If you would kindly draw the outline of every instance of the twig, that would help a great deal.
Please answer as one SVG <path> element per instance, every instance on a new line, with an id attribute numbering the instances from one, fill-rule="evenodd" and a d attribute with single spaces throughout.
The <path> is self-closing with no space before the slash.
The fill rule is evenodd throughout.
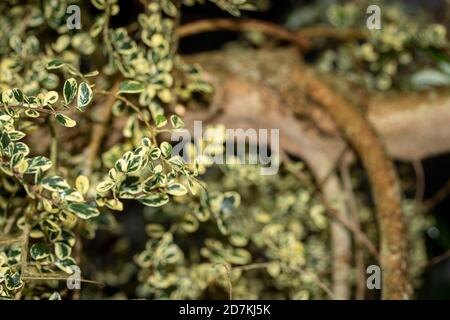
<path id="1" fill-rule="evenodd" d="M 95 160 L 97 157 L 100 147 L 100 146 L 107 131 L 112 112 L 112 108 L 116 99 L 115 93 L 117 92 L 121 81 L 116 81 L 111 90 L 113 94 L 108 95 L 104 103 L 100 106 L 99 111 L 98 118 L 103 120 L 101 121 L 103 122 L 94 124 L 92 128 L 92 133 L 91 140 L 88 146 L 85 151 L 86 158 L 83 170 L 85 175 L 89 176 L 92 172 Z"/>
<path id="2" fill-rule="evenodd" d="M 241 266 L 237 266 L 233 268 L 233 271 L 244 271 L 253 270 L 257 269 L 266 268 L 272 264 L 272 262 L 263 262 L 259 263 L 255 263 Z"/>
<path id="3" fill-rule="evenodd" d="M 23 232 L 21 242 L 21 252 L 20 263 L 20 267 L 21 273 L 20 271 L 21 276 L 24 275 L 27 266 L 28 258 L 28 247 L 29 237 L 30 225 L 26 224 L 23 230 Z M 18 291 L 15 298 L 19 301 L 22 295 L 23 288 L 19 291 Z"/>
<path id="4" fill-rule="evenodd" d="M 433 265 L 437 264 L 450 257 L 450 250 L 449 250 L 429 260 L 427 264 L 426 263 L 426 267 L 429 267 Z"/>
<path id="5" fill-rule="evenodd" d="M 33 107 L 28 109 L 33 110 L 44 113 L 51 115 L 54 115 L 55 113 L 55 111 L 50 110 L 38 107 Z M 26 110 L 23 103 L 22 104 L 14 105 L 9 105 L 7 106 L 3 104 L 0 104 L 1 107 L 16 108 L 21 108 L 25 110 Z"/>
<path id="6" fill-rule="evenodd" d="M 207 19 L 201 20 L 182 25 L 177 29 L 177 33 L 180 38 L 191 36 L 199 33 L 212 32 L 220 30 L 243 31 L 258 31 L 277 38 L 295 43 L 302 49 L 306 49 L 309 45 L 309 40 L 306 38 L 279 25 L 270 22 L 251 19 L 240 20 L 230 19 L 214 19 L 212 20 Z"/>
<path id="7" fill-rule="evenodd" d="M 104 90 L 94 90 L 94 93 L 101 94 L 99 95 L 111 96 L 118 100 L 122 101 L 128 107 L 129 107 L 139 115 L 141 119 L 149 130 L 151 130 L 152 136 L 154 136 L 154 133 L 150 124 L 138 106 L 126 98 L 118 94 Z"/>
<path id="8" fill-rule="evenodd" d="M 328 180 L 333 174 L 336 170 L 339 165 L 342 161 L 343 158 L 346 154 L 348 150 L 348 148 L 349 147 L 345 146 L 342 151 L 339 155 L 336 161 L 333 165 L 321 180 L 317 182 L 317 186 L 315 191 L 313 192 L 317 192 L 320 191 Z"/>
<path id="9" fill-rule="evenodd" d="M 450 194 L 450 178 L 441 189 L 430 198 L 426 200 L 423 202 L 423 206 L 425 210 L 429 211 L 435 207 L 441 202 L 447 198 Z"/>
<path id="10" fill-rule="evenodd" d="M 329 296 L 331 300 L 335 300 L 335 296 L 332 291 L 326 284 L 321 281 L 317 275 L 318 274 L 314 274 L 314 277 L 316 281 L 318 286 Z M 294 270 L 296 272 L 301 273 L 299 274 L 304 273 L 304 271 L 298 268 L 291 269 Z"/>
<path id="11" fill-rule="evenodd" d="M 7 219 L 6 224 L 4 228 L 3 232 L 5 235 L 9 234 L 14 225 L 15 222 L 17 218 L 21 212 L 17 207 L 13 212 L 11 216 Z M 11 199 L 14 198 L 16 192 L 15 192 L 11 195 Z M 9 211 L 9 206 L 11 201 L 9 201 L 7 207 L 8 210 L 6 211 Z"/>
<path id="12" fill-rule="evenodd" d="M 321 190 L 318 194 L 321 202 L 324 206 L 329 216 L 333 218 L 340 223 L 354 234 L 356 238 L 365 246 L 374 258 L 379 259 L 378 252 L 376 248 L 368 238 L 353 222 L 339 214 L 339 212 L 330 205 L 323 195 L 323 193 Z M 300 179 L 303 179 L 303 176 L 298 176 L 298 171 L 293 170 L 288 168 L 289 171 Z"/>
<path id="13" fill-rule="evenodd" d="M 51 136 L 50 153 L 50 159 L 52 163 L 51 171 L 54 175 L 55 174 L 57 173 L 58 159 L 58 138 L 57 133 L 54 122 L 49 120 L 48 124 Z"/>
<path id="14" fill-rule="evenodd" d="M 380 258 L 377 250 L 375 246 L 365 234 L 351 221 L 339 214 L 336 209 L 332 208 L 332 206 L 321 196 L 321 200 L 327 211 L 329 215 L 335 219 L 348 229 L 354 234 L 356 239 L 362 243 L 368 250 L 371 255 L 378 261 Z"/>
<path id="15" fill-rule="evenodd" d="M 10 245 L 16 243 L 23 241 L 22 240 L 23 235 L 18 236 L 20 237 L 4 238 L 0 238 L 0 245 Z"/>
<path id="16" fill-rule="evenodd" d="M 368 34 L 367 32 L 362 31 L 358 29 L 345 29 L 341 30 L 333 27 L 323 26 L 315 26 L 311 27 L 304 28 L 297 33 L 303 37 L 308 39 L 321 38 L 332 38 L 340 40 L 363 40 L 367 38 Z"/>
<path id="17" fill-rule="evenodd" d="M 335 297 L 331 290 L 331 289 L 328 288 L 320 279 L 316 277 L 316 281 L 318 286 L 329 296 L 331 300 L 335 300 Z"/>
<path id="18" fill-rule="evenodd" d="M 266 268 L 272 264 L 274 263 L 272 262 L 259 262 L 261 263 L 256 263 L 240 266 L 232 267 L 234 268 L 230 271 L 245 271 Z M 317 277 L 315 277 L 318 285 L 321 289 L 325 291 L 330 298 L 333 299 L 335 298 L 331 290 Z M 294 268 L 293 271 L 300 273 L 304 273 L 304 271 L 300 269 Z"/>
<path id="19" fill-rule="evenodd" d="M 233 300 L 233 290 L 232 285 L 231 270 L 232 272 L 231 266 L 226 264 L 227 263 L 217 263 L 213 266 L 220 265 L 221 265 L 226 269 L 227 275 L 228 284 L 229 294 L 229 300 Z"/>
<path id="20" fill-rule="evenodd" d="M 48 280 L 67 281 L 68 279 L 68 277 L 62 276 L 57 276 L 50 275 L 46 276 L 28 276 L 20 277 L 24 280 Z M 78 281 L 85 283 L 92 284 L 104 287 L 105 285 L 106 284 L 99 282 L 93 280 L 81 279 Z"/>
<path id="21" fill-rule="evenodd" d="M 298 32 L 291 31 L 279 25 L 267 21 L 252 19 L 239 20 L 233 19 L 219 18 L 221 19 L 207 19 L 191 22 L 180 26 L 177 30 L 178 37 L 182 38 L 206 32 L 211 32 L 223 30 L 246 32 L 244 31 L 258 31 L 277 38 L 295 43 L 301 49 L 305 51 L 311 48 L 311 40 L 315 38 L 332 38 L 340 40 L 355 40 L 366 39 L 368 35 L 363 31 L 355 29 L 338 30 L 325 26 L 318 26 L 306 28 Z"/>
<path id="22" fill-rule="evenodd" d="M 341 161 L 340 170 L 341 176 L 345 192 L 347 205 L 351 214 L 352 219 L 355 226 L 361 231 L 361 226 L 359 222 L 358 211 L 357 207 L 350 174 L 349 165 Z M 355 296 L 357 300 L 364 300 L 365 290 L 365 272 L 364 257 L 364 253 L 362 249 L 362 244 L 360 239 L 355 239 L 356 241 L 354 257 L 355 261 L 356 283 L 356 289 Z"/>

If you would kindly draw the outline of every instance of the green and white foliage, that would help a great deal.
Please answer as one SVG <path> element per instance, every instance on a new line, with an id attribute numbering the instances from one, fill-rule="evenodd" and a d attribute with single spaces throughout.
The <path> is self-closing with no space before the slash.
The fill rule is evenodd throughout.
<path id="1" fill-rule="evenodd" d="M 198 67 L 186 65 L 177 57 L 175 44 L 174 26 L 180 14 L 175 2 L 170 0 L 150 2 L 144 13 L 139 14 L 138 19 L 140 37 L 141 41 L 137 42 L 130 36 L 126 28 L 108 29 L 110 16 L 118 12 L 116 1 L 93 1 L 94 5 L 105 12 L 99 17 L 90 34 L 99 38 L 102 34 L 109 62 L 104 68 L 105 73 L 109 74 L 119 71 L 124 77 L 133 80 L 126 80 L 121 84 L 120 93 L 139 94 L 139 105 L 148 107 L 156 103 L 171 103 L 179 98 L 189 99 L 193 92 L 209 93 L 213 89 L 198 76 L 199 72 Z M 149 110 L 144 110 L 145 115 Z M 178 75 L 175 80 L 174 74 Z"/>
<path id="2" fill-rule="evenodd" d="M 212 93 L 214 88 L 203 78 L 201 67 L 185 63 L 177 53 L 176 28 L 180 21 L 181 0 L 135 1 L 141 10 L 135 23 L 128 25 L 113 25 L 113 19 L 129 1 L 105 0 L 53 0 L 32 1 L 4 0 L 0 4 L 0 78 L 0 299 L 69 299 L 77 296 L 64 286 L 72 265 L 79 265 L 81 276 L 104 283 L 116 298 L 227 298 L 231 279 L 234 298 L 280 298 L 303 299 L 328 297 L 324 290 L 330 278 L 328 238 L 328 220 L 311 183 L 302 186 L 286 166 L 276 176 L 260 176 L 260 167 L 237 165 L 213 166 L 209 156 L 196 157 L 194 147 L 189 148 L 196 162 L 185 164 L 181 157 L 172 155 L 172 145 L 164 140 L 164 135 L 182 129 L 184 125 L 180 116 L 195 97 Z M 400 46 L 387 35 L 379 38 L 373 34 L 365 44 L 353 43 L 370 67 L 371 62 L 364 55 L 372 42 L 382 43 L 380 54 L 388 60 L 380 68 L 385 69 L 393 52 L 394 62 L 405 60 L 413 40 L 409 36 Z M 94 267 L 86 247 L 98 243 L 105 234 L 121 237 L 107 253 L 108 260 Z M 140 214 L 144 214 L 131 229 L 147 233 L 139 249 L 122 233 L 125 228 L 119 219 Z M 214 4 L 234 15 L 257 6 L 257 1 L 235 0 L 211 0 Z M 69 3 L 83 6 L 82 30 L 67 30 L 67 9 Z M 433 30 L 424 33 L 423 48 L 438 53 L 442 46 L 442 28 L 435 26 Z M 91 283 L 81 290 L 81 297 L 112 298 Z M 223 144 L 207 149 L 214 154 L 223 153 Z M 183 4 L 190 5 L 206 1 L 185 0 Z M 216 141 L 201 141 L 201 149 Z M 308 174 L 300 163 L 294 169 Z M 330 8 L 330 23 L 336 21 Z"/>
<path id="3" fill-rule="evenodd" d="M 114 167 L 110 169 L 106 178 L 98 184 L 96 188 L 97 194 L 97 203 L 101 206 L 106 206 L 114 210 L 123 210 L 123 203 L 118 199 L 135 199 L 146 206 L 155 207 L 162 206 L 169 202 L 170 196 L 183 196 L 187 194 L 188 188 L 180 181 L 184 180 L 191 189 L 196 182 L 196 173 L 190 171 L 180 156 L 171 157 L 170 152 L 164 152 L 164 146 L 169 144 L 164 141 L 159 147 L 151 142 L 150 138 L 142 138 L 142 145 L 132 151 L 127 152 L 115 162 Z"/>
<path id="4" fill-rule="evenodd" d="M 444 24 L 429 23 L 429 17 L 422 11 L 409 11 L 399 3 L 380 0 L 378 1 L 347 1 L 337 4 L 312 6 L 297 13 L 293 13 L 287 23 L 297 28 L 319 23 L 332 29 L 337 33 L 341 32 L 347 35 L 337 41 L 315 41 L 316 47 L 320 52 L 316 65 L 318 69 L 324 72 L 334 72 L 356 83 L 361 84 L 372 90 L 384 91 L 392 89 L 419 89 L 446 86 L 450 86 L 450 64 L 448 32 Z M 370 15 L 365 12 L 369 5 L 378 5 L 381 9 L 381 29 L 370 30 L 366 28 L 366 22 Z"/>
<path id="5" fill-rule="evenodd" d="M 59 299 L 73 296 L 64 287 L 65 279 L 72 273 L 71 266 L 82 264 L 82 239 L 93 239 L 99 229 L 113 231 L 119 226 L 112 212 L 124 210 L 125 201 L 133 201 L 147 207 L 161 207 L 171 202 L 198 201 L 192 193 L 208 194 L 198 180 L 198 166 L 185 164 L 180 157 L 171 157 L 172 145 L 157 138 L 160 133 L 183 129 L 183 120 L 175 114 L 166 115 L 167 106 L 181 107 L 197 93 L 210 94 L 213 87 L 203 79 L 199 66 L 184 63 L 176 53 L 177 41 L 174 30 L 180 18 L 181 1 L 168 0 L 148 1 L 138 16 L 136 27 L 112 27 L 111 19 L 121 11 L 118 0 L 58 0 L 26 1 L 8 0 L 0 2 L 0 10 L 6 14 L 0 15 L 0 297 L 8 299 L 25 298 Z M 103 100 L 113 98 L 112 117 L 125 120 L 114 145 L 102 145 L 90 155 L 92 125 L 109 121 L 99 111 Z M 167 233 L 160 245 L 166 256 L 156 264 L 175 264 L 182 255 Z M 67 7 L 72 4 L 83 6 L 82 30 L 68 30 L 66 23 L 68 16 Z M 220 7 L 236 15 L 242 10 L 251 9 L 247 1 L 213 1 Z M 115 92 L 109 90 L 117 80 L 119 85 Z M 194 230 L 187 218 L 184 228 Z"/>
<path id="6" fill-rule="evenodd" d="M 213 3 L 223 10 L 224 10 L 235 16 L 241 16 L 241 10 L 256 10 L 258 7 L 258 0 L 208 0 Z M 189 6 L 193 5 L 196 3 L 201 3 L 201 4 L 205 3 L 205 0 L 184 0 L 183 3 Z"/>
<path id="7" fill-rule="evenodd" d="M 3 247 L 0 242 L 1 263 L 0 292 L 2 296 L 12 298 L 15 293 L 22 288 L 24 283 L 21 278 L 30 274 L 53 273 L 57 271 L 71 273 L 69 267 L 77 264 L 71 255 L 76 239 L 72 231 L 79 219 L 85 220 L 98 216 L 100 213 L 96 206 L 85 198 L 85 190 L 80 190 L 70 185 L 65 178 L 51 173 L 52 161 L 44 156 L 30 156 L 30 147 L 22 141 L 26 133 L 17 129 L 33 111 L 32 118 L 41 117 L 45 114 L 48 121 L 56 121 L 70 128 L 70 118 L 57 112 L 58 94 L 53 91 L 36 96 L 26 96 L 19 89 L 5 90 L 1 95 L 0 106 L 0 185 L 1 209 L 6 217 L 1 224 L 7 234 L 15 225 L 22 234 L 20 236 L 8 238 L 7 245 Z M 15 247 L 20 243 L 19 250 Z"/>
<path id="8" fill-rule="evenodd" d="M 257 166 L 224 165 L 219 168 L 212 167 L 206 179 L 209 193 L 198 192 L 195 202 L 182 198 L 161 208 L 148 208 L 147 217 L 151 223 L 146 226 L 146 231 L 150 238 L 144 250 L 134 258 L 141 268 L 138 279 L 143 283 L 137 288 L 139 296 L 149 298 L 189 298 L 228 297 L 228 269 L 233 283 L 233 297 L 238 298 L 264 299 L 279 298 L 302 299 L 326 297 L 326 293 L 317 286 L 318 279 L 326 279 L 329 271 L 329 260 L 326 230 L 328 221 L 324 209 L 308 187 L 298 189 L 298 181 L 284 169 L 280 176 L 260 176 Z M 192 243 L 189 238 L 196 238 Z"/>

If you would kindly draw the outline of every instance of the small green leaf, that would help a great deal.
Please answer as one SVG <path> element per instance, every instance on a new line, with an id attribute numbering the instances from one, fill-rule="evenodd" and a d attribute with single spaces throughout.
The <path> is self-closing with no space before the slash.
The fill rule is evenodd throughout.
<path id="1" fill-rule="evenodd" d="M 47 68 L 49 70 L 58 69 L 64 66 L 65 64 L 62 60 L 58 59 L 54 59 L 47 63 L 46 69 Z"/>
<path id="2" fill-rule="evenodd" d="M 55 254 L 58 259 L 62 260 L 70 256 L 72 249 L 69 245 L 64 242 L 58 241 L 59 242 L 55 242 L 55 246 L 54 248 Z"/>
<path id="3" fill-rule="evenodd" d="M 6 149 L 11 142 L 11 140 L 8 133 L 5 131 L 3 131 L 0 136 L 0 145 L 4 148 L 2 149 Z"/>
<path id="4" fill-rule="evenodd" d="M 115 182 L 111 180 L 106 180 L 101 182 L 97 185 L 96 190 L 99 193 L 104 193 L 111 189 L 115 184 Z"/>
<path id="5" fill-rule="evenodd" d="M 16 168 L 22 161 L 24 159 L 24 155 L 21 153 L 15 153 L 17 154 L 13 154 L 12 158 L 11 156 L 10 164 L 12 168 Z"/>
<path id="6" fill-rule="evenodd" d="M 142 196 L 138 199 L 138 201 L 147 206 L 154 207 L 158 207 L 163 205 L 169 202 L 169 198 L 167 194 L 161 193 L 153 193 L 155 194 L 150 194 Z"/>
<path id="7" fill-rule="evenodd" d="M 181 223 L 181 226 L 183 230 L 189 233 L 195 232 L 198 228 L 199 226 L 199 222 L 193 214 L 188 213 L 188 214 L 185 215 Z"/>
<path id="8" fill-rule="evenodd" d="M 167 124 L 167 120 L 165 116 L 160 114 L 161 115 L 157 115 L 155 119 L 155 123 L 158 128 L 160 128 L 166 125 Z"/>
<path id="9" fill-rule="evenodd" d="M 167 161 L 174 167 L 174 169 L 180 170 L 184 167 L 185 163 L 183 159 L 178 155 L 176 155 L 172 157 Z"/>
<path id="10" fill-rule="evenodd" d="M 141 83 L 137 81 L 131 80 L 127 80 L 122 82 L 121 81 L 119 88 L 118 93 L 139 93 L 143 91 L 144 89 L 144 85 Z"/>
<path id="11" fill-rule="evenodd" d="M 104 10 L 105 8 L 105 0 L 91 0 L 92 4 L 98 9 L 100 10 Z"/>
<path id="12" fill-rule="evenodd" d="M 91 101 L 93 97 L 93 93 L 91 88 L 86 82 L 82 82 L 79 87 L 78 89 L 77 104 L 77 109 L 84 112 L 87 106 Z"/>
<path id="13" fill-rule="evenodd" d="M 172 152 L 172 145 L 169 143 L 165 141 L 161 143 L 160 148 L 162 155 L 166 158 L 170 156 Z"/>
<path id="14" fill-rule="evenodd" d="M 25 113 L 28 117 L 32 118 L 36 118 L 40 116 L 39 112 L 35 110 L 31 109 L 27 109 L 26 111 L 25 109 Z"/>
<path id="15" fill-rule="evenodd" d="M 55 118 L 57 122 L 66 127 L 72 127 L 76 126 L 76 121 L 65 115 L 61 113 L 56 113 Z"/>
<path id="16" fill-rule="evenodd" d="M 79 218 L 83 219 L 87 219 L 95 217 L 99 215 L 100 213 L 98 209 L 90 205 L 83 203 L 72 203 L 68 205 L 67 209 L 71 212 L 78 216 Z"/>
<path id="17" fill-rule="evenodd" d="M 64 84 L 63 90 L 63 94 L 66 106 L 67 105 L 69 105 L 73 100 L 77 92 L 77 81 L 73 78 L 69 78 L 71 79 L 66 80 Z"/>
<path id="18" fill-rule="evenodd" d="M 84 76 L 85 78 L 94 77 L 99 75 L 99 71 L 98 70 L 94 70 L 84 74 Z"/>
<path id="19" fill-rule="evenodd" d="M 126 172 L 130 174 L 136 172 L 141 168 L 143 160 L 141 156 L 132 156 L 127 162 L 127 167 Z"/>
<path id="20" fill-rule="evenodd" d="M 181 118 L 176 115 L 172 115 L 170 118 L 171 125 L 176 129 L 182 128 L 184 127 L 184 123 Z"/>
<path id="21" fill-rule="evenodd" d="M 10 140 L 12 141 L 16 141 L 20 140 L 24 137 L 25 137 L 26 134 L 20 131 L 12 131 L 8 133 L 9 135 Z"/>
<path id="22" fill-rule="evenodd" d="M 89 190 L 90 184 L 89 178 L 83 175 L 81 175 L 77 177 L 75 183 L 76 188 L 80 193 L 84 195 L 87 194 L 88 190 Z"/>
<path id="23" fill-rule="evenodd" d="M 66 201 L 75 202 L 83 202 L 84 200 L 84 199 L 81 193 L 77 190 L 73 188 L 69 188 L 64 191 L 64 198 L 62 198 Z"/>
<path id="24" fill-rule="evenodd" d="M 49 300 L 62 300 L 60 294 L 57 292 L 53 292 L 49 298 Z"/>
<path id="25" fill-rule="evenodd" d="M 160 238 L 164 235 L 165 231 L 164 227 L 162 225 L 158 224 L 148 224 L 145 228 L 145 230 L 148 236 L 152 238 Z"/>
<path id="26" fill-rule="evenodd" d="M 38 156 L 36 157 L 30 158 L 26 160 L 28 163 L 28 167 L 25 173 L 29 174 L 33 174 L 37 172 L 39 170 L 46 171 L 51 168 L 52 164 L 52 162 L 47 158 L 43 156 Z"/>
<path id="27" fill-rule="evenodd" d="M 23 92 L 19 89 L 17 88 L 13 88 L 15 89 L 12 89 L 13 96 L 14 98 L 17 102 L 18 103 L 22 103 L 24 100 L 24 96 Z"/>
<path id="28" fill-rule="evenodd" d="M 22 287 L 23 283 L 20 277 L 20 276 L 19 272 L 12 272 L 10 271 L 5 274 L 5 284 L 7 289 L 10 290 L 16 290 Z"/>
<path id="29" fill-rule="evenodd" d="M 117 171 L 120 172 L 126 172 L 127 170 L 127 163 L 124 159 L 120 159 L 116 161 L 115 166 L 114 166 Z"/>
<path id="30" fill-rule="evenodd" d="M 55 91 L 50 91 L 45 94 L 44 103 L 44 105 L 53 105 L 57 102 L 59 98 L 59 94 Z"/>
<path id="31" fill-rule="evenodd" d="M 71 188 L 70 187 L 64 178 L 57 176 L 51 176 L 44 178 L 41 182 L 41 186 L 45 189 L 51 191 L 63 191 L 69 188 Z"/>
<path id="32" fill-rule="evenodd" d="M 187 192 L 187 188 L 181 184 L 179 183 L 173 183 L 169 185 L 168 185 L 166 189 L 166 192 L 171 195 L 177 196 L 181 196 L 186 194 Z"/>
<path id="33" fill-rule="evenodd" d="M 14 148 L 12 153 L 23 153 L 25 157 L 26 156 L 29 154 L 29 149 L 27 145 L 21 142 L 18 142 L 14 143 Z"/>
<path id="34" fill-rule="evenodd" d="M 239 265 L 244 265 L 250 263 L 252 258 L 250 252 L 247 251 L 247 250 L 240 248 L 233 250 L 232 254 L 228 257 L 229 261 L 234 264 Z"/>
<path id="35" fill-rule="evenodd" d="M 149 155 L 150 153 L 150 156 L 152 160 L 156 160 L 160 158 L 161 154 L 161 150 L 159 148 L 155 147 L 151 149 Z"/>
<path id="36" fill-rule="evenodd" d="M 141 141 L 141 144 L 146 147 L 149 148 L 150 148 L 152 144 L 150 139 L 148 137 L 144 137 Z"/>
<path id="37" fill-rule="evenodd" d="M 61 270 L 69 274 L 72 274 L 74 271 L 74 267 L 76 266 L 76 262 L 72 257 L 68 257 L 64 259 L 59 260 L 61 259 L 56 260 L 54 264 L 57 267 Z"/>
<path id="38" fill-rule="evenodd" d="M 37 244 L 33 244 L 30 249 L 30 256 L 35 260 L 40 260 L 48 257 L 51 253 L 51 251 L 48 245 L 44 243 L 35 243 Z"/>

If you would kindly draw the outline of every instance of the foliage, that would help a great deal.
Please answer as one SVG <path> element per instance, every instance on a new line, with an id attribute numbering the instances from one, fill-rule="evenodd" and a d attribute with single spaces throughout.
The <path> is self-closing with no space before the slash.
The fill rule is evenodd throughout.
<path id="1" fill-rule="evenodd" d="M 307 10 L 301 9 L 301 13 L 294 14 L 287 20 L 287 24 L 293 27 L 305 27 L 318 24 L 324 27 L 330 27 L 334 30 L 347 32 L 347 41 L 330 42 L 317 39 L 315 49 L 321 51 L 315 65 L 323 72 L 333 71 L 356 83 L 363 84 L 371 90 L 385 91 L 391 89 L 420 89 L 450 85 L 450 65 L 449 44 L 447 39 L 448 33 L 445 25 L 436 23 L 430 23 L 430 17 L 424 14 L 423 10 L 408 8 L 399 2 L 385 1 L 344 1 L 346 2 L 311 6 Z M 381 29 L 367 29 L 366 22 L 370 15 L 365 10 L 371 5 L 378 5 L 381 9 Z"/>
<path id="2" fill-rule="evenodd" d="M 0 10 L 7 13 L 0 16 L 0 297 L 6 299 L 46 299 L 77 298 L 77 293 L 66 288 L 66 279 L 72 275 L 74 266 L 81 266 L 83 281 L 93 280 L 105 284 L 112 294 L 93 285 L 83 287 L 82 297 L 103 298 L 225 298 L 231 292 L 235 298 L 285 298 L 294 299 L 327 298 L 330 279 L 329 220 L 313 183 L 301 185 L 293 172 L 309 175 L 301 162 L 283 167 L 277 176 L 260 176 L 258 166 L 227 165 L 213 166 L 210 160 L 200 157 L 193 163 L 185 163 L 181 157 L 172 155 L 172 145 L 165 140 L 164 134 L 178 132 L 184 125 L 181 116 L 190 100 L 209 96 L 215 90 L 205 79 L 199 66 L 185 63 L 177 53 L 176 29 L 180 20 L 181 2 L 176 0 L 144 1 L 136 23 L 116 26 L 113 22 L 122 9 L 118 0 L 70 1 L 66 0 L 18 1 L 0 1 Z M 318 66 L 326 65 L 326 55 L 333 54 L 333 59 L 350 50 L 370 68 L 375 68 L 373 75 L 337 65 L 342 72 L 365 79 L 369 86 L 386 89 L 392 86 L 379 86 L 379 80 L 388 75 L 391 82 L 396 82 L 396 67 L 417 47 L 440 56 L 445 30 L 435 25 L 427 31 L 420 43 L 409 33 L 400 45 L 387 34 L 371 37 L 364 43 L 350 43 L 327 52 Z M 133 224 L 147 234 L 146 243 L 135 246 L 127 237 L 121 215 L 142 215 L 143 224 Z M 235 16 L 258 7 L 258 1 L 234 0 L 211 0 L 215 5 Z M 107 236 L 116 238 L 112 251 L 104 254 L 106 263 L 98 263 L 98 257 L 85 248 Z M 84 7 L 82 30 L 69 30 L 66 23 L 68 16 L 66 9 L 70 3 Z M 329 23 L 334 24 L 340 10 L 350 10 L 348 6 L 329 8 Z M 385 59 L 380 67 L 373 67 L 374 57 Z M 419 224 L 415 232 L 417 237 L 427 223 Z M 206 1 L 185 0 L 185 6 Z M 403 21 L 404 17 L 389 16 L 391 21 Z M 384 70 L 393 63 L 395 72 Z M 373 52 L 374 43 L 382 51 Z M 448 67 L 443 61 L 440 65 L 447 71 Z M 346 28 L 353 24 L 342 22 Z"/>

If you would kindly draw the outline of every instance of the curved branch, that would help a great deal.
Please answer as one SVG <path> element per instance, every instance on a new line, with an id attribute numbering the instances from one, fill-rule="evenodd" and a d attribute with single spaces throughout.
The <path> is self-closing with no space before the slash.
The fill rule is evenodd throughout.
<path id="1" fill-rule="evenodd" d="M 222 30 L 239 32 L 252 31 L 257 31 L 273 37 L 291 42 L 297 45 L 301 50 L 305 51 L 311 48 L 311 40 L 315 38 L 332 38 L 340 40 L 355 40 L 367 38 L 367 33 L 363 31 L 354 29 L 339 30 L 325 26 L 317 26 L 305 28 L 297 32 L 289 30 L 282 26 L 267 21 L 254 19 L 233 19 L 219 18 L 217 19 L 207 19 L 199 20 L 182 25 L 178 27 L 177 32 L 179 38 L 187 37 L 202 33 L 220 31 Z"/>
<path id="2" fill-rule="evenodd" d="M 306 38 L 279 25 L 270 22 L 252 19 L 239 20 L 231 19 L 206 19 L 204 20 L 200 20 L 179 26 L 177 33 L 180 39 L 186 37 L 200 33 L 217 31 L 219 30 L 242 31 L 259 31 L 268 35 L 297 44 L 301 49 L 305 49 L 309 47 L 309 40 Z"/>
<path id="3" fill-rule="evenodd" d="M 333 91 L 320 81 L 316 79 L 311 79 L 307 86 L 308 95 L 321 105 L 333 118 L 345 137 L 358 154 L 368 175 L 372 188 L 372 192 L 376 207 L 380 236 L 380 259 L 383 272 L 383 299 L 407 299 L 411 297 L 411 286 L 408 273 L 408 257 L 407 230 L 401 207 L 401 199 L 399 183 L 392 161 L 388 158 L 383 147 L 376 134 L 366 119 L 348 102 Z"/>

